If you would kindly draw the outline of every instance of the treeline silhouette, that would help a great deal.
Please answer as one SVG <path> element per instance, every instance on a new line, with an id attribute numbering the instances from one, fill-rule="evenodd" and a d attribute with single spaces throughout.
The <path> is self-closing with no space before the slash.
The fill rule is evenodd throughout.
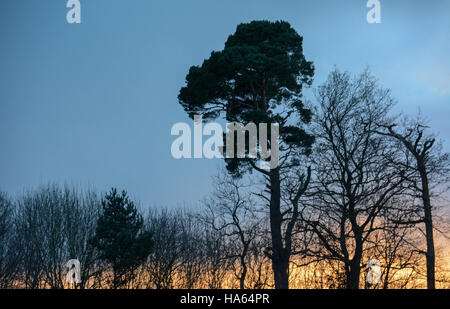
<path id="1" fill-rule="evenodd" d="M 124 191 L 120 193 L 115 189 L 101 196 L 94 192 L 81 193 L 72 188 L 51 185 L 27 192 L 13 201 L 2 193 L 0 199 L 0 287 L 47 288 L 299 288 L 424 288 L 449 287 L 448 257 L 435 240 L 440 235 L 444 246 L 449 236 L 446 194 L 449 184 L 450 158 L 424 118 L 393 114 L 394 101 L 389 90 L 381 86 L 368 69 L 356 76 L 334 69 L 323 84 L 314 89 L 314 102 L 304 102 L 302 89 L 311 85 L 315 66 L 303 56 L 302 37 L 286 22 L 255 21 L 238 25 L 235 33 L 229 36 L 222 51 L 215 52 L 199 66 L 191 67 L 178 97 L 179 102 L 189 116 L 201 115 L 205 121 L 221 117 L 227 121 L 253 125 L 258 131 L 262 123 L 279 123 L 279 136 L 273 136 L 271 129 L 257 134 L 264 137 L 256 146 L 270 148 L 270 156 L 249 156 L 249 127 L 238 128 L 236 134 L 244 137 L 246 157 L 236 151 L 224 159 L 226 169 L 214 179 L 214 192 L 202 201 L 202 210 L 137 208 Z M 67 283 L 67 260 L 80 260 L 80 283 Z M 279 149 L 276 167 L 269 164 Z"/>
<path id="2" fill-rule="evenodd" d="M 182 288 L 244 288 L 251 289 L 274 288 L 271 260 L 266 251 L 270 249 L 269 214 L 253 191 L 259 187 L 258 183 L 245 183 L 232 177 L 225 171 L 220 171 L 214 179 L 214 192 L 202 201 L 202 208 L 194 210 L 187 208 L 136 208 L 125 192 L 119 193 L 114 188 L 103 196 L 92 190 L 83 192 L 73 187 L 51 184 L 26 192 L 14 200 L 4 193 L 0 193 L 0 288 L 23 288 L 32 289 L 55 288 L 95 289 L 102 288 L 142 288 L 159 289 Z M 417 226 L 389 223 L 387 218 L 380 216 L 374 225 L 378 229 L 366 240 L 361 265 L 361 288 L 426 288 L 426 263 L 424 257 L 424 239 Z M 293 240 L 294 251 L 289 270 L 289 284 L 291 288 L 347 288 L 347 280 L 344 263 L 330 255 L 321 240 L 299 220 Z M 449 288 L 450 279 L 445 256 L 437 254 L 438 260 L 436 281 L 437 287 Z M 81 263 L 79 283 L 68 283 L 67 274 L 70 269 L 66 262 L 77 258 Z M 371 270 L 366 264 L 375 258 L 380 264 L 379 280 L 370 284 L 366 279 Z M 353 235 L 348 235 L 347 242 L 351 243 Z M 323 224 L 337 225 L 324 220 Z"/>
<path id="3" fill-rule="evenodd" d="M 102 198 L 95 191 L 81 192 L 69 186 L 47 185 L 25 193 L 15 201 L 10 200 L 5 193 L 0 193 L 0 288 L 27 288 L 31 289 L 54 288 L 218 288 L 226 287 L 226 278 L 231 276 L 233 262 L 226 257 L 234 244 L 222 234 L 201 220 L 199 214 L 182 209 L 161 209 L 151 208 L 141 213 L 128 198 L 125 192 L 119 194 L 114 188 Z M 69 284 L 67 280 L 68 267 L 67 262 L 72 259 L 78 259 L 81 265 L 79 283 Z M 253 283 L 254 287 L 267 287 L 268 273 L 262 257 Z M 255 259 L 261 258 L 260 253 L 253 248 Z"/>
<path id="4" fill-rule="evenodd" d="M 259 169 L 257 175 L 246 174 L 236 175 L 228 165 L 213 180 L 213 192 L 202 200 L 199 209 L 175 208 L 137 207 L 124 191 L 118 192 L 115 188 L 101 194 L 93 190 L 84 192 L 69 186 L 49 185 L 30 190 L 13 199 L 5 193 L 0 193 L 0 288 L 155 288 L 159 289 L 178 288 L 367 288 L 448 288 L 450 281 L 447 252 L 449 220 L 446 196 L 449 182 L 449 157 L 422 117 L 391 116 L 392 101 L 388 90 L 382 89 L 368 71 L 356 76 L 334 70 L 326 82 L 315 90 L 316 104 L 307 129 L 316 138 L 308 153 L 294 151 L 281 143 L 280 165 L 274 178 L 271 170 Z M 78 281 L 72 283 L 67 276 L 71 269 L 67 262 L 75 258 L 80 262 Z M 275 192 L 280 201 L 274 212 L 274 180 L 280 190 Z M 274 244 L 283 254 L 275 258 Z M 440 240 L 436 245 L 436 234 Z"/>

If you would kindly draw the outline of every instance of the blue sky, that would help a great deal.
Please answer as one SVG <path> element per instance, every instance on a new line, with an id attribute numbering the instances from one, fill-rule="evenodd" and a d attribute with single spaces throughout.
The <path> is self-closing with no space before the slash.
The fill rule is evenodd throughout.
<path id="1" fill-rule="evenodd" d="M 398 102 L 397 109 L 414 115 L 420 107 L 423 115 L 431 119 L 432 126 L 442 139 L 450 141 L 450 1 L 381 0 L 382 24 L 366 23 L 366 1 L 232 0 L 225 1 L 195 0 L 184 1 L 156 0 L 81 0 L 82 24 L 66 23 L 66 0 L 1 0 L 0 5 L 0 189 L 15 194 L 48 182 L 68 182 L 84 188 L 89 187 L 106 190 L 112 186 L 125 189 L 144 204 L 171 206 L 184 201 L 193 204 L 211 191 L 210 178 L 221 164 L 221 160 L 174 160 L 169 148 L 174 139 L 169 132 L 174 123 L 182 121 L 191 123 L 176 100 L 190 65 L 200 64 L 214 50 L 219 50 L 239 23 L 258 19 L 287 20 L 304 38 L 304 54 L 316 65 L 315 85 L 321 84 L 334 66 L 357 73 L 368 65 L 384 86 L 390 88 Z M 450 150 L 448 141 L 444 148 Z"/>

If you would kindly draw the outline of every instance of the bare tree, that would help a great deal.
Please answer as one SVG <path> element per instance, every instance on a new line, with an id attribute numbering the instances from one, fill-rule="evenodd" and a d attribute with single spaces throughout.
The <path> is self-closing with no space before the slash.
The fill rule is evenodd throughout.
<path id="1" fill-rule="evenodd" d="M 257 215 L 255 201 L 253 201 L 251 192 L 248 191 L 249 186 L 244 185 L 242 181 L 232 177 L 224 171 L 214 178 L 214 191 L 211 197 L 207 198 L 204 202 L 206 210 L 203 216 L 201 216 L 202 220 L 213 229 L 225 237 L 228 245 L 226 258 L 230 260 L 236 277 L 239 281 L 239 287 L 242 289 L 246 288 L 246 279 L 249 269 L 250 251 L 256 240 L 260 231 L 260 219 Z"/>
<path id="2" fill-rule="evenodd" d="M 248 257 L 248 261 L 247 288 L 254 289 L 263 289 L 273 287 L 271 283 L 273 276 L 270 260 L 264 252 L 264 249 L 268 247 L 270 243 L 270 239 L 268 231 L 269 229 L 261 223 L 261 227 L 259 225 L 260 233 L 250 245 L 249 250 Z"/>
<path id="3" fill-rule="evenodd" d="M 315 130 L 317 141 L 313 163 L 315 174 L 314 183 L 309 194 L 313 197 L 301 213 L 302 220 L 315 235 L 325 250 L 319 251 L 323 258 L 335 259 L 344 264 L 346 288 L 359 288 L 364 247 L 371 234 L 378 229 L 376 220 L 382 210 L 387 207 L 390 199 L 403 190 L 403 176 L 390 166 L 386 156 L 393 149 L 385 140 L 375 133 L 379 123 L 386 120 L 393 101 L 388 90 L 381 88 L 367 70 L 355 78 L 351 78 L 348 74 L 334 70 L 329 76 L 327 82 L 318 88 L 316 95 L 319 106 L 319 112 L 315 121 L 316 125 Z"/>
<path id="4" fill-rule="evenodd" d="M 73 188 L 66 186 L 61 190 L 62 206 L 62 210 L 64 218 L 64 230 L 63 234 L 65 239 L 67 254 L 70 259 L 75 259 L 79 260 L 81 266 L 80 271 L 80 282 L 74 285 L 75 288 L 89 288 L 92 284 L 92 278 L 102 271 L 101 270 L 98 259 L 98 251 L 91 245 L 90 240 L 94 236 L 96 224 L 98 218 L 101 210 L 101 201 L 97 194 L 92 190 L 82 193 Z"/>
<path id="5" fill-rule="evenodd" d="M 365 288 L 381 288 L 385 289 L 392 288 L 404 288 L 421 275 L 417 270 L 420 266 L 420 252 L 416 249 L 418 244 L 417 237 L 417 232 L 413 224 L 406 225 L 394 222 L 400 218 L 405 217 L 405 212 L 400 206 L 399 209 L 392 207 L 385 212 L 377 221 L 378 230 L 373 232 L 367 241 L 365 252 L 366 257 L 364 265 L 368 265 L 369 261 L 375 259 L 379 264 L 379 281 L 369 282 L 366 280 Z M 399 199 L 393 199 L 392 204 L 403 205 L 408 203 Z M 368 266 L 366 272 L 373 271 Z M 370 274 L 366 273 L 366 277 Z"/>
<path id="6" fill-rule="evenodd" d="M 180 237 L 182 225 L 181 224 L 184 218 L 183 213 L 179 211 L 172 211 L 164 209 L 160 210 L 152 209 L 148 215 L 146 229 L 150 230 L 153 236 L 154 246 L 154 250 L 151 254 L 145 266 L 149 274 L 150 285 L 158 289 L 166 289 L 173 288 L 175 283 L 175 279 L 181 255 L 181 241 Z"/>
<path id="7" fill-rule="evenodd" d="M 18 201 L 18 210 L 19 214 L 17 218 L 18 232 L 21 236 L 22 240 L 23 259 L 21 264 L 24 278 L 24 283 L 26 288 L 41 288 L 48 287 L 61 288 L 63 285 L 62 279 L 63 269 L 63 263 L 69 260 L 63 255 L 62 222 L 62 217 L 58 210 L 60 210 L 56 186 L 49 186 L 47 187 L 42 187 L 34 192 L 30 191 L 24 194 L 22 198 Z"/>
<path id="8" fill-rule="evenodd" d="M 202 249 L 201 253 L 203 257 L 203 271 L 204 279 L 206 282 L 206 287 L 210 289 L 219 289 L 224 288 L 230 269 L 230 262 L 227 256 L 226 251 L 229 245 L 226 241 L 223 234 L 210 227 L 209 225 L 204 225 L 204 228 L 202 242 Z"/>
<path id="9" fill-rule="evenodd" d="M 203 258 L 201 254 L 202 250 L 202 230 L 204 226 L 197 218 L 196 213 L 185 211 L 183 218 L 180 222 L 181 226 L 180 243 L 181 248 L 180 249 L 181 253 L 178 271 L 179 275 L 179 281 L 178 288 L 191 289 L 201 287 L 202 272 L 203 264 Z"/>
<path id="10" fill-rule="evenodd" d="M 434 229 L 433 222 L 432 189 L 442 185 L 448 182 L 450 167 L 449 153 L 443 153 L 441 145 L 437 145 L 435 136 L 426 132 L 427 126 L 424 120 L 419 117 L 414 120 L 405 120 L 402 127 L 398 130 L 396 124 L 384 125 L 384 131 L 378 131 L 379 134 L 389 136 L 400 142 L 406 151 L 404 158 L 399 164 L 401 164 L 413 173 L 408 179 L 411 196 L 420 198 L 421 202 L 420 210 L 416 208 L 415 218 L 409 219 L 402 219 L 399 223 L 409 224 L 413 223 L 418 224 L 423 223 L 425 227 L 426 248 L 427 282 L 427 286 L 430 290 L 435 288 L 435 254 L 433 230 Z"/>
<path id="11" fill-rule="evenodd" d="M 14 282 L 18 273 L 19 262 L 20 260 L 20 244 L 16 236 L 15 217 L 15 212 L 13 204 L 4 192 L 0 192 L 0 288 L 10 288 L 14 287 Z"/>
<path id="12" fill-rule="evenodd" d="M 84 196 L 68 186 L 62 189 L 56 185 L 47 185 L 33 191 L 26 192 L 19 200 L 17 204 L 16 229 L 17 236 L 20 240 L 20 275 L 25 288 L 64 288 L 69 287 L 66 281 L 67 268 L 66 263 L 72 259 L 79 259 L 81 266 L 80 283 L 73 286 L 77 288 L 85 288 L 93 275 L 96 264 L 96 252 L 90 245 L 88 240 L 93 234 L 100 204 L 94 193 L 89 193 Z"/>

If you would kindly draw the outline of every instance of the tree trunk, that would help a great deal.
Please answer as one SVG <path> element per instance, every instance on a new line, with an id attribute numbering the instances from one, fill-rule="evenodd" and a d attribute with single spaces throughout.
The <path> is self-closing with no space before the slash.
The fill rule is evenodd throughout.
<path id="1" fill-rule="evenodd" d="M 274 276 L 275 289 L 288 289 L 289 287 L 288 279 L 289 275 L 288 270 L 289 262 L 289 258 L 284 250 L 282 238 L 282 218 L 280 206 L 280 185 L 279 170 L 278 168 L 270 170 L 270 186 L 271 190 L 270 205 L 270 221 L 272 244 L 272 265 Z"/>
<path id="2" fill-rule="evenodd" d="M 391 266 L 389 265 L 388 264 L 386 271 L 383 287 L 383 289 L 389 289 L 389 278 Z"/>
<path id="3" fill-rule="evenodd" d="M 350 264 L 350 271 L 347 280 L 347 289 L 359 289 L 359 288 L 360 266 L 355 264 L 357 264 L 356 261 L 352 260 L 352 261 Z"/>
<path id="4" fill-rule="evenodd" d="M 247 273 L 247 266 L 245 260 L 245 255 L 241 256 L 241 266 L 242 268 L 241 275 L 239 279 L 240 283 L 240 289 L 245 289 L 245 281 Z"/>
<path id="5" fill-rule="evenodd" d="M 355 232 L 355 253 L 353 258 L 350 262 L 350 267 L 349 272 L 347 276 L 347 289 L 359 289 L 360 275 L 361 269 L 362 247 L 363 247 L 362 236 L 357 232 Z"/>
<path id="6" fill-rule="evenodd" d="M 427 277 L 427 289 L 435 289 L 435 253 L 434 246 L 433 227 L 432 214 L 430 194 L 429 191 L 428 178 L 424 164 L 421 161 L 418 166 L 421 178 L 422 188 L 422 195 L 424 210 L 424 219 L 426 235 L 427 252 L 426 253 Z"/>

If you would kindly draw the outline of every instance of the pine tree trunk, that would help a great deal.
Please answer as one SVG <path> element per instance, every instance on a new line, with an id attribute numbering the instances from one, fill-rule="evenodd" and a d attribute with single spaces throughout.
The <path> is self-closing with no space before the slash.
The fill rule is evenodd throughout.
<path id="1" fill-rule="evenodd" d="M 289 275 L 288 271 L 289 259 L 286 255 L 283 245 L 281 228 L 282 226 L 282 219 L 280 205 L 280 187 L 279 170 L 277 168 L 270 171 L 270 184 L 271 188 L 270 209 L 270 221 L 272 244 L 272 265 L 274 276 L 275 289 L 288 289 L 289 287 L 288 279 Z"/>

